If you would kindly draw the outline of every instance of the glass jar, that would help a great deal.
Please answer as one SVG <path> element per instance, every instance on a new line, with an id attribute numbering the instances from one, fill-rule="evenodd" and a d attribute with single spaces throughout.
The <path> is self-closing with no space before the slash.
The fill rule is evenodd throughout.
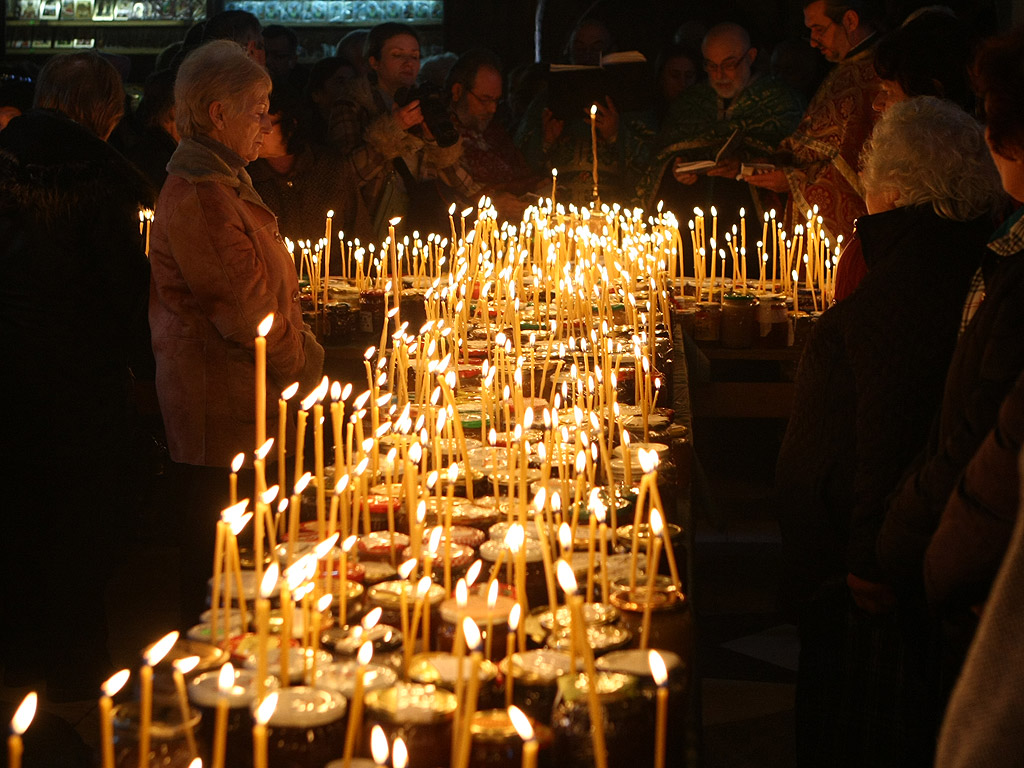
<path id="1" fill-rule="evenodd" d="M 472 738 L 469 764 L 470 768 L 518 768 L 522 763 L 523 742 L 516 732 L 506 709 L 493 709 L 474 712 L 470 728 Z M 553 734 L 549 726 L 543 723 L 533 722 L 534 737 L 538 745 L 538 764 L 545 766 L 550 764 Z"/>
<path id="2" fill-rule="evenodd" d="M 722 316 L 722 307 L 718 304 L 711 304 L 701 304 L 697 305 L 694 323 L 694 338 L 698 341 L 719 341 Z"/>
<path id="3" fill-rule="evenodd" d="M 210 764 L 210 750 L 213 744 L 216 706 L 222 695 L 228 702 L 227 735 L 225 757 L 225 768 L 248 768 L 253 761 L 251 729 L 253 725 L 251 707 L 257 698 L 256 675 L 250 671 L 236 669 L 231 690 L 221 693 L 219 686 L 220 670 L 207 672 L 197 676 L 189 682 L 188 691 L 189 702 L 200 712 L 201 720 L 197 735 L 201 756 L 206 766 Z M 278 684 L 275 678 L 270 677 L 265 682 L 266 690 L 275 690 Z"/>
<path id="4" fill-rule="evenodd" d="M 280 689 L 277 705 L 268 723 L 268 765 L 284 768 L 320 768 L 343 752 L 345 739 L 345 716 L 348 703 L 340 693 L 312 687 L 297 686 Z"/>
<path id="5" fill-rule="evenodd" d="M 398 670 L 402 667 L 403 636 L 400 630 L 392 626 L 379 623 L 367 630 L 360 625 L 353 625 L 341 627 L 332 627 L 322 633 L 322 643 L 325 648 L 331 649 L 339 660 L 355 659 L 359 650 L 365 642 L 370 641 L 373 645 L 373 663 Z"/>
<path id="6" fill-rule="evenodd" d="M 391 626 L 401 626 L 401 592 L 405 591 L 409 620 L 411 621 L 414 611 L 416 599 L 416 585 L 406 580 L 398 579 L 376 584 L 367 591 L 367 609 L 371 610 L 376 607 L 382 607 L 381 623 Z M 443 586 L 432 583 L 425 597 L 430 607 L 431 631 L 430 644 L 435 644 L 437 627 L 440 623 L 439 605 L 446 596 Z"/>
<path id="7" fill-rule="evenodd" d="M 650 634 L 646 648 L 671 651 L 684 660 L 692 659 L 693 629 L 689 604 L 684 595 L 672 586 L 656 586 L 649 597 L 645 586 L 638 586 L 632 591 L 625 589 L 612 594 L 612 603 L 622 612 L 621 623 L 633 632 L 635 647 L 640 644 L 643 615 L 647 601 L 651 600 Z"/>
<path id="8" fill-rule="evenodd" d="M 572 661 L 568 653 L 544 649 L 537 649 L 515 654 L 500 663 L 499 668 L 505 676 L 512 675 L 513 681 L 513 700 L 516 705 L 532 718 L 543 723 L 550 722 L 557 693 L 557 681 L 563 676 L 570 674 L 572 667 Z"/>
<path id="9" fill-rule="evenodd" d="M 546 605 L 548 601 L 544 566 L 541 548 L 539 541 L 527 538 L 524 543 L 526 567 L 525 580 L 526 598 L 529 607 L 533 608 Z M 480 558 L 484 561 L 484 572 L 489 573 L 498 559 L 502 550 L 507 550 L 504 559 L 505 564 L 513 563 L 516 557 L 502 542 L 488 540 L 481 545 L 479 551 Z"/>
<path id="10" fill-rule="evenodd" d="M 150 748 L 148 761 L 151 768 L 188 768 L 194 757 L 189 747 L 186 732 L 190 728 L 194 732 L 200 721 L 199 711 L 189 709 L 190 719 L 186 722 L 182 721 L 180 708 L 176 703 L 172 705 L 154 706 L 150 731 Z M 115 767 L 120 768 L 139 768 L 139 742 L 140 708 L 138 702 L 128 702 L 115 707 L 112 714 L 114 729 L 114 745 Z"/>
<path id="11" fill-rule="evenodd" d="M 586 625 L 586 639 L 596 657 L 609 652 L 625 648 L 632 641 L 634 633 L 628 629 L 617 625 L 606 624 L 602 625 Z M 572 646 L 573 632 L 571 626 L 565 625 L 548 635 L 546 642 L 547 647 L 559 651 L 569 652 Z"/>
<path id="12" fill-rule="evenodd" d="M 633 676 L 618 673 L 598 672 L 594 683 L 598 696 L 603 723 L 608 766 L 651 765 L 651 760 L 644 762 L 638 755 L 637 734 L 642 732 L 645 725 L 646 709 L 640 696 L 636 680 Z M 588 690 L 591 683 L 586 674 L 562 677 L 558 684 L 558 695 L 551 724 L 555 734 L 554 754 L 556 765 L 572 768 L 592 768 L 595 764 Z"/>
<path id="13" fill-rule="evenodd" d="M 446 653 L 430 653 L 414 656 L 410 663 L 408 677 L 412 682 L 427 685 L 433 685 L 455 693 L 460 666 L 459 661 L 454 655 Z M 496 665 L 490 661 L 483 659 L 479 670 L 480 686 L 477 705 L 479 709 L 487 709 L 501 705 L 503 701 L 503 688 L 498 687 L 497 680 L 498 669 Z M 461 659 L 461 670 L 464 681 L 468 682 L 471 671 L 471 661 L 468 654 Z"/>
<path id="14" fill-rule="evenodd" d="M 452 745 L 452 726 L 456 704 L 455 694 L 431 685 L 400 682 L 391 687 L 366 693 L 363 729 L 363 744 L 368 746 L 373 725 L 380 725 L 391 744 L 398 735 L 405 741 L 409 757 L 408 768 L 436 768 L 449 765 Z"/>
<path id="15" fill-rule="evenodd" d="M 348 658 L 343 660 L 337 661 L 317 670 L 316 686 L 322 688 L 339 692 L 349 701 L 353 698 L 357 672 L 360 666 L 356 658 Z M 364 693 L 388 687 L 397 682 L 398 672 L 391 667 L 372 663 L 366 666 L 363 677 Z"/>
<path id="16" fill-rule="evenodd" d="M 758 346 L 769 348 L 783 348 L 791 344 L 787 301 L 785 296 L 781 294 L 772 294 L 761 297 L 756 311 L 758 324 Z"/>
<path id="17" fill-rule="evenodd" d="M 757 321 L 756 310 L 758 306 L 758 300 L 754 294 L 739 294 L 731 293 L 724 296 L 722 306 L 720 340 L 723 347 L 740 349 L 752 347 L 759 336 L 759 327 Z"/>

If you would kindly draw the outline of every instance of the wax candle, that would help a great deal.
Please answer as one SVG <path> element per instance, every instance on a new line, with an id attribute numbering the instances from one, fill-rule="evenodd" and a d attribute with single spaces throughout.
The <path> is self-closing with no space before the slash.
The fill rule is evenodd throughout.
<path id="1" fill-rule="evenodd" d="M 102 684 L 101 689 L 103 694 L 99 702 L 101 746 L 101 768 L 114 768 L 113 721 L 112 716 L 113 698 L 123 687 L 130 675 L 130 671 L 126 669 L 118 672 Z"/>
<path id="2" fill-rule="evenodd" d="M 287 424 L 287 402 L 297 393 L 299 382 L 294 382 L 282 391 L 278 404 L 278 484 L 281 489 L 287 488 L 286 477 L 286 446 Z"/>
<path id="3" fill-rule="evenodd" d="M 37 708 L 38 698 L 36 692 L 31 692 L 25 696 L 11 720 L 11 734 L 8 739 L 8 768 L 20 768 L 24 749 L 22 737 L 31 724 Z"/>
<path id="4" fill-rule="evenodd" d="M 483 658 L 481 651 L 481 639 L 478 627 L 470 617 L 464 617 L 463 622 L 463 632 L 466 639 L 467 647 L 471 648 L 469 680 L 462 715 L 460 719 L 461 728 L 457 740 L 458 746 L 453 768 L 468 768 L 471 748 L 471 723 L 476 710 L 480 687 L 480 670 Z"/>
<path id="5" fill-rule="evenodd" d="M 364 679 L 366 669 L 372 659 L 373 651 L 373 643 L 367 640 L 360 648 L 357 655 L 358 664 L 356 672 L 356 676 L 346 734 L 343 757 L 343 766 L 346 768 L 350 767 L 352 757 L 361 728 L 363 707 Z"/>
<path id="6" fill-rule="evenodd" d="M 655 752 L 654 768 L 664 768 L 665 762 L 667 723 L 668 694 L 667 681 L 668 677 L 665 663 L 658 651 L 650 650 L 649 655 L 649 664 L 653 679 L 657 686 Z"/>
<path id="7" fill-rule="evenodd" d="M 397 736 L 392 746 L 392 762 L 393 768 L 407 768 L 409 758 L 408 749 L 402 737 Z"/>
<path id="8" fill-rule="evenodd" d="M 218 676 L 218 687 L 219 695 L 216 703 L 215 714 L 214 737 L 212 751 L 212 768 L 224 768 L 226 751 L 227 723 L 229 704 L 228 696 L 234 686 L 235 674 L 233 665 L 229 662 L 222 666 Z"/>
<path id="9" fill-rule="evenodd" d="M 139 768 L 148 768 L 149 764 L 151 737 L 153 667 L 163 659 L 177 641 L 179 633 L 173 630 L 147 649 L 143 655 L 144 663 L 140 672 L 140 716 L 139 739 Z"/>
<path id="10" fill-rule="evenodd" d="M 254 768 L 268 768 L 268 741 L 267 724 L 276 709 L 279 694 L 275 691 L 262 699 L 254 714 L 255 723 L 253 729 L 253 746 Z"/>
<path id="11" fill-rule="evenodd" d="M 522 768 L 536 768 L 537 764 L 538 744 L 534 734 L 534 730 L 527 716 L 517 707 L 513 705 L 507 705 L 507 711 L 517 733 L 524 742 L 521 763 Z"/>
<path id="12" fill-rule="evenodd" d="M 648 545 L 653 546 L 646 586 L 645 603 L 641 628 L 640 645 L 640 650 L 646 650 L 648 646 L 656 580 L 660 558 L 662 543 L 662 533 L 663 523 L 661 514 L 658 509 L 651 508 L 650 516 Z"/>
<path id="13" fill-rule="evenodd" d="M 189 751 L 193 758 L 198 757 L 198 752 L 192 727 L 187 725 L 191 719 L 191 712 L 186 689 L 184 676 L 193 670 L 198 664 L 201 659 L 197 655 L 173 660 L 173 677 L 178 698 L 178 703 Z"/>
<path id="14" fill-rule="evenodd" d="M 257 648 L 257 698 L 263 698 L 268 674 L 268 652 L 270 609 L 270 598 L 277 586 L 280 570 L 279 564 L 275 560 L 266 570 L 260 584 L 260 592 L 256 604 Z M 288 646 L 283 639 L 279 646 L 282 650 Z"/>
<path id="15" fill-rule="evenodd" d="M 256 415 L 256 435 L 255 446 L 259 448 L 266 440 L 266 374 L 267 336 L 274 322 L 274 313 L 269 313 L 259 324 L 257 328 L 257 336 L 255 340 L 255 349 Z"/>
<path id="16" fill-rule="evenodd" d="M 592 166 L 593 194 L 594 199 L 598 200 L 598 191 L 599 187 L 598 180 L 598 153 L 597 142 L 596 117 L 598 109 L 596 104 L 592 104 L 590 109 L 591 125 L 592 153 Z"/>

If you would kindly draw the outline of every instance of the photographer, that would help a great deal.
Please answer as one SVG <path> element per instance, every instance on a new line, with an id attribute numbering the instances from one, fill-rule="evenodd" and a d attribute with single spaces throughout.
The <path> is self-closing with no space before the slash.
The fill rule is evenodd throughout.
<path id="1" fill-rule="evenodd" d="M 479 188 L 460 166 L 461 147 L 439 95 L 422 86 L 415 88 L 420 66 L 420 43 L 415 29 L 399 23 L 385 23 L 373 28 L 367 38 L 365 52 L 371 71 L 369 79 L 359 78 L 350 83 L 345 94 L 333 107 L 330 122 L 330 141 L 354 164 L 360 185 L 359 205 L 365 207 L 371 231 L 346 233 L 379 242 L 386 234 L 389 220 L 400 215 L 409 227 L 430 231 L 446 226 L 443 212 L 452 201 L 462 205 L 479 197 Z M 417 202 L 416 210 L 409 209 L 411 199 Z M 456 200 L 446 200 L 454 193 Z M 434 223 L 440 213 L 440 223 Z"/>

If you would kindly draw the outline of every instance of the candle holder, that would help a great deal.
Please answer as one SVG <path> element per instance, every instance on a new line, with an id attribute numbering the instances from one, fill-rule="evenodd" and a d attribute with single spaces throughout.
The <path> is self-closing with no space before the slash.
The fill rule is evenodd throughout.
<path id="1" fill-rule="evenodd" d="M 150 737 L 148 764 L 162 768 L 188 768 L 193 758 L 186 734 L 188 729 L 196 729 L 202 717 L 196 709 L 189 709 L 190 719 L 183 722 L 181 709 L 176 705 L 154 706 Z M 114 756 L 116 768 L 139 768 L 139 731 L 141 719 L 139 702 L 127 702 L 113 708 L 114 742 Z"/>

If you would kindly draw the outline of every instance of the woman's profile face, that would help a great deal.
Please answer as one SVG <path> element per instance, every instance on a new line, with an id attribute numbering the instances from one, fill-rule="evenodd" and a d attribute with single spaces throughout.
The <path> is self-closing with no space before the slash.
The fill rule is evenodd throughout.
<path id="1" fill-rule="evenodd" d="M 258 158 L 264 138 L 271 130 L 271 121 L 269 113 L 269 88 L 260 86 L 243 97 L 240 111 L 236 113 L 226 109 L 224 113 L 224 126 L 220 131 L 219 141 L 249 162 Z"/>
<path id="2" fill-rule="evenodd" d="M 382 45 L 380 59 L 370 57 L 369 64 L 377 74 L 380 88 L 392 94 L 400 87 L 410 87 L 414 85 L 420 69 L 420 48 L 417 39 L 407 34 L 399 34 L 390 38 Z"/>

